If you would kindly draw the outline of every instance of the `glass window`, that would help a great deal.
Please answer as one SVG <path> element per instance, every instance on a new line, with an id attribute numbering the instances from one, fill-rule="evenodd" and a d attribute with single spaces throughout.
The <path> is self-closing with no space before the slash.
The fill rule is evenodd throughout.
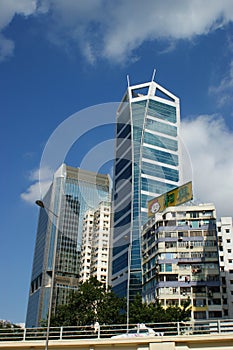
<path id="1" fill-rule="evenodd" d="M 163 193 L 168 191 L 174 188 L 175 186 L 176 185 L 167 184 L 163 182 L 161 182 L 154 180 L 143 178 L 142 179 L 142 190 L 155 193 Z"/>
<path id="2" fill-rule="evenodd" d="M 127 280 L 113 287 L 113 291 L 119 296 L 122 297 L 126 297 L 127 289 L 127 285 L 128 281 Z"/>
<path id="3" fill-rule="evenodd" d="M 177 182 L 179 181 L 179 174 L 178 170 L 155 164 L 150 163 L 143 161 L 142 164 L 142 173 L 149 175 L 158 177 L 169 180 Z"/>
<path id="4" fill-rule="evenodd" d="M 125 253 L 117 258 L 118 259 L 113 260 L 112 267 L 112 273 L 114 274 L 123 269 L 124 267 L 125 269 L 128 265 L 128 252 Z"/>
<path id="5" fill-rule="evenodd" d="M 145 127 L 150 130 L 155 131 L 168 135 L 173 136 L 177 136 L 177 127 L 172 125 L 161 122 L 159 122 L 155 120 L 149 118 L 148 117 L 146 121 L 146 125 Z"/>
<path id="6" fill-rule="evenodd" d="M 114 222 L 115 222 L 120 218 L 124 216 L 131 208 L 131 201 L 127 201 L 125 204 L 125 207 L 124 205 L 120 206 L 123 207 L 121 210 L 117 211 L 115 211 L 114 216 Z"/>
<path id="7" fill-rule="evenodd" d="M 149 101 L 148 111 L 148 115 L 154 116 L 161 119 L 171 122 L 175 123 L 176 121 L 176 108 L 173 106 L 160 102 L 152 100 Z"/>
<path id="8" fill-rule="evenodd" d="M 165 264 L 165 271 L 168 272 L 172 272 L 172 264 Z"/>
<path id="9" fill-rule="evenodd" d="M 117 130 L 118 136 L 116 137 L 121 138 L 130 138 L 130 136 L 131 126 L 128 124 L 121 123 L 117 123 Z"/>
<path id="10" fill-rule="evenodd" d="M 195 220 L 191 222 L 191 227 L 194 228 L 199 228 L 199 221 L 197 220 Z"/>
<path id="11" fill-rule="evenodd" d="M 175 154 L 173 154 L 155 149 L 150 148 L 145 146 L 143 146 L 143 157 L 147 158 L 148 159 L 163 163 L 168 164 L 175 166 L 178 166 L 178 156 Z"/>
<path id="12" fill-rule="evenodd" d="M 147 132 L 145 132 L 144 137 L 144 143 L 152 144 L 152 145 L 167 149 L 175 151 L 179 150 L 178 149 L 178 143 L 177 141 L 173 139 L 167 138 L 157 135 L 152 134 Z"/>
<path id="13" fill-rule="evenodd" d="M 195 310 L 194 315 L 194 319 L 206 319 L 206 312 L 204 311 L 200 311 L 196 312 Z"/>

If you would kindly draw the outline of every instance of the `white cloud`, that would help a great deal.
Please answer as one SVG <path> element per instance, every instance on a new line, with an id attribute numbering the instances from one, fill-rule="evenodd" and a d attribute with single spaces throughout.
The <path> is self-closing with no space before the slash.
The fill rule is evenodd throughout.
<path id="1" fill-rule="evenodd" d="M 217 115 L 212 116 L 204 115 L 191 120 L 184 120 L 182 123 L 182 138 L 189 152 L 192 164 L 194 188 L 194 196 L 197 201 L 201 201 L 203 203 L 214 203 L 216 206 L 218 216 L 233 216 L 233 210 L 231 205 L 233 196 L 233 160 L 232 156 L 233 142 L 233 133 L 228 130 L 222 117 Z"/>
<path id="2" fill-rule="evenodd" d="M 212 0 L 203 6 L 203 0 L 169 0 L 165 1 L 159 0 L 129 0 L 125 1 L 121 0 L 114 1 L 100 0 L 11 0 L 1 0 L 0 25 L 0 33 L 11 22 L 16 13 L 26 17 L 33 14 L 42 15 L 48 15 L 50 25 L 48 35 L 51 41 L 62 46 L 67 50 L 68 42 L 71 46 L 76 45 L 90 63 L 95 62 L 98 57 L 102 57 L 120 62 L 133 58 L 136 49 L 145 41 L 152 41 L 162 39 L 168 39 L 168 44 L 175 40 L 182 39 L 191 39 L 195 36 L 205 34 L 222 27 L 233 19 L 233 0 Z"/>
<path id="3" fill-rule="evenodd" d="M 50 181 L 45 181 L 43 182 L 37 182 L 29 186 L 29 187 L 25 192 L 21 193 L 21 198 L 25 201 L 29 203 L 34 204 L 36 200 L 41 199 L 42 197 L 41 193 L 46 193 L 51 183 Z"/>
<path id="4" fill-rule="evenodd" d="M 50 5 L 50 9 L 52 14 L 53 26 L 52 28 L 60 38 L 60 42 L 64 41 L 68 38 L 77 43 L 82 50 L 87 59 L 93 60 L 93 56 L 101 56 L 111 60 L 122 61 L 132 56 L 134 52 L 144 41 L 149 40 L 149 41 L 161 39 L 175 40 L 180 39 L 190 39 L 197 35 L 206 34 L 223 26 L 233 19 L 233 2 L 230 0 L 213 0 L 203 7 L 203 0 L 179 0 L 175 1 L 147 0 L 143 1 L 130 0 L 126 1 L 120 0 L 114 2 L 110 2 L 105 0 L 97 0 L 93 1 L 81 0 L 77 1 L 73 0 L 46 0 Z M 89 50 L 86 49 L 91 47 L 91 55 Z"/>
<path id="5" fill-rule="evenodd" d="M 223 106 L 228 103 L 232 101 L 233 83 L 233 59 L 230 63 L 230 65 L 226 76 L 224 76 L 218 85 L 219 86 L 211 86 L 209 90 L 209 93 L 215 95 L 219 106 Z"/>
<path id="6" fill-rule="evenodd" d="M 26 17 L 36 12 L 37 6 L 37 0 L 1 0 L 0 7 L 0 61 L 4 61 L 7 57 L 12 56 L 14 49 L 14 42 L 8 38 L 6 38 L 2 32 L 9 25 L 16 14 Z"/>
<path id="7" fill-rule="evenodd" d="M 33 184 L 29 186 L 27 190 L 25 192 L 21 193 L 21 198 L 25 201 L 31 203 L 35 203 L 36 200 L 39 199 L 43 198 L 49 188 L 49 185 L 50 187 L 53 176 L 53 174 L 51 170 L 47 168 L 38 168 L 40 169 L 33 170 L 29 175 L 29 180 L 34 182 Z"/>
<path id="8" fill-rule="evenodd" d="M 6 38 L 0 33 L 0 62 L 5 60 L 6 57 L 9 57 L 13 55 L 14 47 L 14 43 L 13 41 Z"/>
<path id="9" fill-rule="evenodd" d="M 40 169 L 36 169 L 30 172 L 29 179 L 32 181 L 43 181 L 52 180 L 53 176 L 53 172 L 48 168 L 38 168 Z"/>

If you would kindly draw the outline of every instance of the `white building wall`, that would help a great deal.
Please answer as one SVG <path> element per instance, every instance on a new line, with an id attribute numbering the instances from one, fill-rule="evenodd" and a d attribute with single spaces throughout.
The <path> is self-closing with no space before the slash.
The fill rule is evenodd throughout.
<path id="1" fill-rule="evenodd" d="M 225 317 L 229 318 L 233 318 L 233 234 L 232 221 L 232 217 L 221 217 L 220 221 L 217 224 L 218 237 L 219 257 L 220 271 L 222 286 L 223 312 Z"/>
<path id="2" fill-rule="evenodd" d="M 93 229 L 94 223 L 94 211 L 89 210 L 85 215 L 83 221 L 82 243 L 81 249 L 80 268 L 79 272 L 80 276 L 80 282 L 83 283 L 89 279 L 90 277 L 91 254 L 92 244 Z"/>
<path id="3" fill-rule="evenodd" d="M 102 202 L 99 206 L 95 213 L 94 218 L 94 229 L 92 243 L 92 248 L 91 271 L 91 275 L 97 277 L 98 280 L 108 285 L 108 270 L 109 250 L 110 228 L 111 219 L 111 215 L 110 204 L 106 202 Z"/>
<path id="4" fill-rule="evenodd" d="M 96 277 L 100 281 L 108 285 L 108 276 L 109 254 L 109 244 L 111 220 L 111 207 L 109 202 L 101 202 L 96 210 L 89 211 L 85 214 L 83 222 L 83 234 L 81 251 L 80 270 L 80 282 L 85 282 L 91 277 Z"/>

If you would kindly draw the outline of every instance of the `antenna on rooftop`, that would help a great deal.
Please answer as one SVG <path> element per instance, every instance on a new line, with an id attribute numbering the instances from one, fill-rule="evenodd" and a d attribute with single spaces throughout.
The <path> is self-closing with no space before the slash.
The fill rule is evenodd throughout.
<path id="1" fill-rule="evenodd" d="M 153 72 L 152 76 L 152 80 L 151 80 L 153 83 L 154 79 L 156 73 L 156 69 L 154 69 Z"/>
<path id="2" fill-rule="evenodd" d="M 127 74 L 127 80 L 128 88 L 130 85 L 129 74 L 128 76 Z"/>

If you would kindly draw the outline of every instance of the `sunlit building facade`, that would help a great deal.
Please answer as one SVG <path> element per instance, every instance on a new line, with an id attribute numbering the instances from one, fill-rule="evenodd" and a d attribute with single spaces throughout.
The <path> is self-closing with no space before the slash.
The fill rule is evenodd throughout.
<path id="1" fill-rule="evenodd" d="M 178 98 L 155 82 L 151 82 L 128 87 L 117 112 L 117 120 L 115 154 L 113 197 L 113 235 L 111 260 L 111 282 L 114 290 L 118 295 L 127 296 L 131 301 L 137 293 L 141 293 L 142 279 L 141 250 L 141 227 L 147 220 L 147 201 L 178 186 L 182 181 L 181 175 L 179 134 L 180 124 L 180 107 Z"/>
<path id="2" fill-rule="evenodd" d="M 218 238 L 219 256 L 220 272 L 222 288 L 223 312 L 223 316 L 227 318 L 233 319 L 233 228 L 232 217 L 222 217 L 217 223 Z"/>
<path id="3" fill-rule="evenodd" d="M 101 201 L 110 201 L 110 184 L 108 175 L 99 174 L 71 167 L 63 164 L 54 175 L 53 181 L 46 195 L 43 199 L 46 208 L 40 208 L 36 241 L 33 263 L 26 323 L 26 327 L 35 327 L 39 326 L 41 321 L 47 319 L 50 296 L 52 277 L 52 272 L 54 261 L 54 253 L 56 249 L 55 263 L 55 279 L 53 287 L 52 308 L 54 314 L 57 305 L 66 303 L 70 291 L 78 288 L 79 278 L 79 271 L 80 249 L 82 237 L 83 214 L 89 209 L 96 208 Z M 57 246 L 54 250 L 55 237 L 57 237 Z"/>
<path id="4" fill-rule="evenodd" d="M 163 307 L 176 306 L 181 306 L 189 299 L 191 306 L 191 319 L 213 319 L 222 317 L 222 300 L 216 224 L 216 214 L 214 205 L 210 204 L 203 204 L 201 205 L 185 205 L 167 208 L 164 212 L 158 213 L 145 224 L 142 234 L 143 270 L 143 299 L 148 302 L 159 302 Z"/>
<path id="5" fill-rule="evenodd" d="M 108 278 L 109 254 L 109 245 L 111 226 L 111 202 L 104 201 L 99 204 L 96 210 L 90 210 L 85 214 L 83 222 L 83 230 L 81 251 L 80 266 L 80 282 L 85 282 L 91 277 L 95 277 L 107 287 L 109 283 Z"/>
<path id="6" fill-rule="evenodd" d="M 88 281 L 91 276 L 90 272 L 91 266 L 92 244 L 93 233 L 94 225 L 94 210 L 88 210 L 85 214 L 83 219 L 82 240 L 81 248 L 80 263 L 80 269 L 79 273 L 80 273 L 79 277 L 80 283 L 84 283 L 84 282 Z"/>

